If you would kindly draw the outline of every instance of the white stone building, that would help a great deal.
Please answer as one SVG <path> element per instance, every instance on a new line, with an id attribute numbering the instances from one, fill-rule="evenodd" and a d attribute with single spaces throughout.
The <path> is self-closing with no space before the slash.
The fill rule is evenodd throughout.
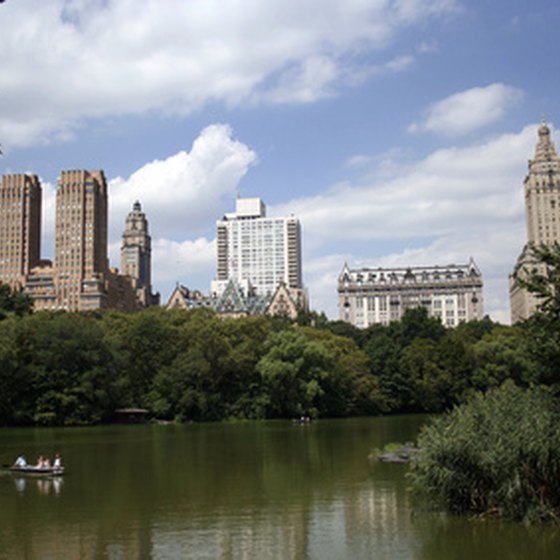
<path id="1" fill-rule="evenodd" d="M 386 325 L 393 321 L 399 321 L 407 309 L 417 307 L 425 307 L 429 315 L 439 319 L 446 327 L 453 327 L 462 322 L 483 318 L 483 285 L 481 272 L 472 259 L 465 265 L 403 267 L 399 268 L 371 268 L 351 269 L 345 264 L 338 281 L 339 319 L 360 328 L 365 328 L 376 323 Z"/>

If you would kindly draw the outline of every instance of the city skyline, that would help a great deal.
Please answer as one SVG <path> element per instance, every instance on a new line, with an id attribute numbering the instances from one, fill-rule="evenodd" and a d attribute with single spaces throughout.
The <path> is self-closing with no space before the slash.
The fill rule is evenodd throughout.
<path id="1" fill-rule="evenodd" d="M 528 160 L 533 157 L 542 112 L 558 146 L 559 80 L 552 68 L 555 32 L 560 22 L 560 6 L 552 2 L 428 0 L 350 0 L 346 2 L 247 1 L 245 11 L 235 2 L 209 0 L 205 3 L 169 1 L 164 11 L 154 2 L 83 0 L 24 1 L 0 4 L 0 40 L 5 58 L 0 90 L 0 174 L 37 173 L 43 186 L 43 257 L 53 258 L 54 199 L 58 169 L 104 169 L 109 183 L 110 263 L 119 264 L 121 226 L 136 199 L 151 220 L 153 285 L 165 302 L 176 282 L 207 291 L 216 273 L 215 220 L 230 210 L 237 195 L 266 199 L 270 216 L 294 215 L 302 222 L 303 280 L 309 291 L 311 308 L 337 318 L 337 279 L 343 266 L 416 266 L 459 263 L 472 255 L 484 275 L 486 311 L 496 320 L 509 322 L 508 274 L 526 237 L 523 192 Z"/>

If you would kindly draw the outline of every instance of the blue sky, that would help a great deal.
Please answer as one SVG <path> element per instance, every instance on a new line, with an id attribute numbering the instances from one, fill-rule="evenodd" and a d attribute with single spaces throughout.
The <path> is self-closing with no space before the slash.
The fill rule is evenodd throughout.
<path id="1" fill-rule="evenodd" d="M 234 209 L 235 195 L 262 197 L 271 215 L 297 214 L 303 225 L 304 275 L 313 308 L 337 318 L 336 279 L 346 261 L 351 266 L 463 264 L 472 256 L 482 270 L 485 283 L 485 309 L 495 320 L 509 321 L 507 277 L 526 238 L 522 186 L 528 159 L 533 157 L 541 114 L 554 127 L 560 113 L 560 78 L 556 38 L 560 23 L 560 4 L 553 0 L 217 0 L 7 0 L 0 5 L 0 140 L 4 154 L 0 164 L 1 173 L 37 172 L 44 184 L 43 257 L 53 257 L 54 190 L 60 169 L 103 168 L 110 183 L 110 264 L 119 266 L 120 235 L 131 204 L 139 198 L 148 217 L 153 241 L 153 282 L 165 302 L 176 282 L 207 291 L 215 274 L 215 220 Z"/>

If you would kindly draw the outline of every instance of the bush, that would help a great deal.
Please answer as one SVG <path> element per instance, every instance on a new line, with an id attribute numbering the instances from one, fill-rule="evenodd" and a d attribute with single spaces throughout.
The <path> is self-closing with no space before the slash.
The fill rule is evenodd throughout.
<path id="1" fill-rule="evenodd" d="M 436 419 L 422 431 L 419 440 L 420 458 L 412 467 L 410 475 L 414 489 L 425 495 L 433 505 L 454 513 L 495 514 L 515 520 L 534 521 L 560 518 L 560 412 L 558 404 L 548 389 L 541 387 L 525 390 L 506 382 L 501 388 L 476 396 L 466 404 L 455 408 L 451 413 Z"/>

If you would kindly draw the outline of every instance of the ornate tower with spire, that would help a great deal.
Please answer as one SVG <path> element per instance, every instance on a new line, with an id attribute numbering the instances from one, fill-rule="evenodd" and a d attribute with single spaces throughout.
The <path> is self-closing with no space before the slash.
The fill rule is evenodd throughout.
<path id="1" fill-rule="evenodd" d="M 516 280 L 523 277 L 528 269 L 534 269 L 537 265 L 532 261 L 529 249 L 530 245 L 550 245 L 560 242 L 560 159 L 552 142 L 550 128 L 543 119 L 538 131 L 538 141 L 534 159 L 529 161 L 528 172 L 524 182 L 525 205 L 527 233 L 527 243 L 524 247 L 519 257 L 513 272 L 510 276 L 510 302 L 512 324 L 525 319 L 534 313 L 538 302 L 535 298 L 525 290 L 518 286 Z"/>
<path id="2" fill-rule="evenodd" d="M 122 237 L 121 256 L 121 266 L 122 274 L 129 276 L 132 280 L 139 304 L 143 306 L 157 305 L 159 301 L 159 294 L 153 295 L 151 291 L 151 238 L 148 232 L 148 222 L 145 214 L 142 210 L 140 202 L 136 201 L 131 212 L 127 216 L 125 227 Z"/>

